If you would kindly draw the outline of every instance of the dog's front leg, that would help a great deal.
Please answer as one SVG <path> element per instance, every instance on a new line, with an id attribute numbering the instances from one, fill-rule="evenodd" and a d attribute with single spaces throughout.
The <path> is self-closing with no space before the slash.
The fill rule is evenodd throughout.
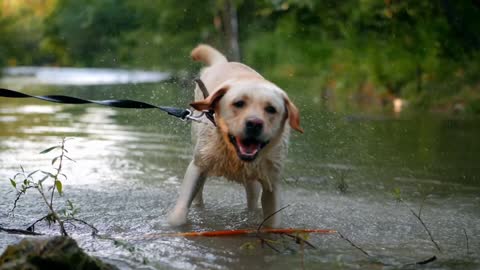
<path id="1" fill-rule="evenodd" d="M 264 184 L 263 188 L 262 195 L 261 199 L 264 218 L 266 218 L 271 215 L 276 211 L 280 209 L 281 205 L 281 196 L 280 191 L 281 193 L 280 187 L 278 181 L 274 181 L 272 184 L 272 189 L 270 190 L 266 189 Z M 264 223 L 266 227 L 276 228 L 280 227 L 281 219 L 281 213 L 279 212 L 272 216 Z"/>
<path id="2" fill-rule="evenodd" d="M 188 210 L 191 204 L 193 199 L 204 183 L 206 178 L 206 174 L 201 171 L 199 167 L 195 165 L 193 159 L 187 169 L 182 183 L 177 201 L 175 206 L 169 215 L 168 219 L 168 223 L 173 226 L 179 226 L 185 224 L 187 219 Z"/>
<path id="3" fill-rule="evenodd" d="M 245 191 L 246 191 L 247 207 L 250 210 L 254 210 L 258 208 L 259 194 L 260 196 L 261 187 L 260 183 L 256 180 L 248 180 L 244 183 Z"/>

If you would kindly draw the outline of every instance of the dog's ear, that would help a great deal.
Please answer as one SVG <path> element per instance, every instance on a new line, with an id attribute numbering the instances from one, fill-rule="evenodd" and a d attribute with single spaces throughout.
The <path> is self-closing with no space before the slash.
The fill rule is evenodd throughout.
<path id="1" fill-rule="evenodd" d="M 199 111 L 205 111 L 214 110 L 216 105 L 219 101 L 225 94 L 228 90 L 230 86 L 222 86 L 222 87 L 206 98 L 207 99 L 197 101 L 190 103 L 190 106 Z"/>
<path id="2" fill-rule="evenodd" d="M 294 129 L 301 133 L 305 132 L 304 131 L 300 126 L 300 116 L 299 111 L 295 105 L 290 101 L 288 97 L 286 97 L 284 98 L 285 102 L 285 105 L 287 110 L 287 114 L 289 121 L 290 126 Z"/>

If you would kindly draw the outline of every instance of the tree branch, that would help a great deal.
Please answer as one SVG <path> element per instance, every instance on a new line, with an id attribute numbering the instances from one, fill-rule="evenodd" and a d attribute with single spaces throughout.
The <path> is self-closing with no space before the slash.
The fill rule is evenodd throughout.
<path id="1" fill-rule="evenodd" d="M 9 234 L 24 235 L 44 235 L 41 233 L 37 233 L 32 231 L 20 229 L 15 229 L 5 228 L 0 226 L 0 231 L 1 231 L 5 232 Z"/>
<path id="2" fill-rule="evenodd" d="M 417 218 L 427 233 L 430 238 L 431 241 L 435 246 L 438 251 L 441 252 L 441 249 L 437 242 L 434 239 L 432 234 L 422 219 L 419 214 L 415 213 L 416 212 L 412 210 L 414 209 L 409 208 L 409 209 L 413 215 Z"/>

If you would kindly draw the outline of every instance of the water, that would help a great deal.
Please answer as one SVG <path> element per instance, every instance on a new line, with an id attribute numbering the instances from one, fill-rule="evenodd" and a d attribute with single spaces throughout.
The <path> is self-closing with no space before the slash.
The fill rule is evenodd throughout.
<path id="1" fill-rule="evenodd" d="M 134 70 L 127 70 L 103 68 L 77 68 L 55 67 L 32 67 L 24 66 L 22 67 L 10 67 L 3 70 L 5 76 L 2 80 L 3 83 L 12 84 L 30 85 L 34 84 L 57 85 L 106 85 L 115 84 L 138 83 L 153 83 L 165 80 L 169 78 L 170 74 L 163 72 L 158 72 Z"/>
<path id="2" fill-rule="evenodd" d="M 170 228 L 166 223 L 166 215 L 175 202 L 177 190 L 191 154 L 189 125 L 159 111 L 118 109 L 89 105 L 62 105 L 27 99 L 0 99 L 0 225 L 7 227 L 23 227 L 48 212 L 34 192 L 20 199 L 14 218 L 9 214 L 15 195 L 8 179 L 20 170 L 20 164 L 28 171 L 49 168 L 53 154 L 39 155 L 40 151 L 59 142 L 63 136 L 74 138 L 66 143 L 69 154 L 76 162 L 66 163 L 65 196 L 57 199 L 60 208 L 67 197 L 80 209 L 79 217 L 97 226 L 101 233 L 124 241 L 124 245 L 116 245 L 113 241 L 91 237 L 87 227 L 67 227 L 85 250 L 123 268 L 190 269 L 302 269 L 379 269 L 416 268 L 410 264 L 436 255 L 439 260 L 421 267 L 428 269 L 480 269 L 480 169 L 478 165 L 480 154 L 480 119 L 433 115 L 407 114 L 397 116 L 386 113 L 335 113 L 324 111 L 316 99 L 289 93 L 300 107 L 305 134 L 293 136 L 284 179 L 284 204 L 289 206 L 283 213 L 285 227 L 336 229 L 370 254 L 369 258 L 336 235 L 310 235 L 309 241 L 318 249 L 302 248 L 288 239 L 277 245 L 281 253 L 259 245 L 256 237 L 191 238 L 159 236 L 169 232 L 254 228 L 262 221 L 261 213 L 247 213 L 243 187 L 220 179 L 209 179 L 205 188 L 205 207 L 191 209 L 189 224 L 181 229 Z M 93 99 L 130 98 L 154 104 L 184 107 L 190 100 L 192 86 L 163 83 L 89 86 L 24 87 L 23 91 L 35 94 L 64 94 Z M 424 198 L 422 217 L 443 251 L 438 253 L 419 222 L 410 212 L 409 207 L 418 212 Z M 0 238 L 0 252 L 9 244 L 19 241 L 23 237 L 1 233 Z M 400 188 L 405 204 L 398 203 L 392 194 L 394 188 Z M 42 224 L 37 226 L 37 230 L 52 234 L 56 229 Z M 252 249 L 244 248 L 246 242 L 257 246 Z"/>

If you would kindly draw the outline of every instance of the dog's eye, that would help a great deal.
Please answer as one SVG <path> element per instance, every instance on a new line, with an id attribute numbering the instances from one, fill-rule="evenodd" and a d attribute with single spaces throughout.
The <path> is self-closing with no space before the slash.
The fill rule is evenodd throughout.
<path id="1" fill-rule="evenodd" d="M 271 106 L 267 106 L 265 109 L 266 112 L 272 114 L 274 114 L 278 111 L 274 108 L 276 107 Z"/>
<path id="2" fill-rule="evenodd" d="M 237 108 L 241 108 L 244 107 L 245 103 L 243 100 L 240 100 L 235 102 L 234 101 L 233 106 Z"/>

